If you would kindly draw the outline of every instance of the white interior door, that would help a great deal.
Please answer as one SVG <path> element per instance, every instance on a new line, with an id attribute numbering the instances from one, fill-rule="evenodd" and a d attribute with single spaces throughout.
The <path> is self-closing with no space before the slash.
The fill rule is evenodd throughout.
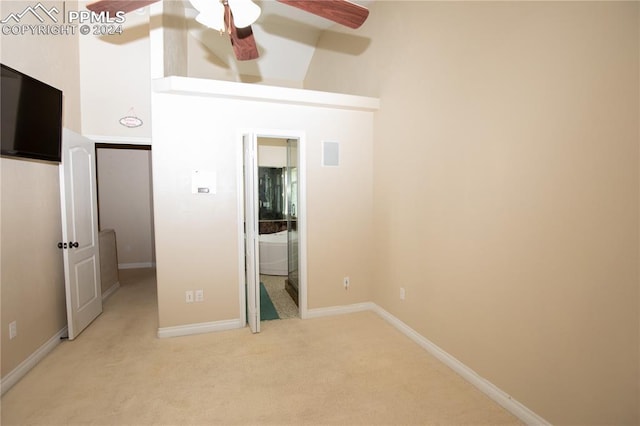
<path id="1" fill-rule="evenodd" d="M 244 162 L 244 178 L 245 188 L 244 192 L 245 204 L 245 257 L 246 279 L 247 309 L 248 322 L 252 332 L 256 333 L 260 332 L 260 324 L 259 257 L 257 207 L 258 201 L 257 162 L 257 138 L 253 135 L 243 135 Z"/>
<path id="2" fill-rule="evenodd" d="M 95 165 L 95 146 L 94 142 L 64 128 L 60 172 L 62 224 L 62 244 L 64 264 L 68 329 L 69 339 L 75 339 L 102 311 L 97 214 L 96 174 Z"/>

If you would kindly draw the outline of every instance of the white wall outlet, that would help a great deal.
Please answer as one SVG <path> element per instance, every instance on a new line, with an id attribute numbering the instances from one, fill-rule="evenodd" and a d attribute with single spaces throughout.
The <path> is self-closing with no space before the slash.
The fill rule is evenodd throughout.
<path id="1" fill-rule="evenodd" d="M 14 339 L 17 335 L 17 323 L 18 322 L 14 321 L 9 324 L 9 337 L 10 339 Z"/>
<path id="2" fill-rule="evenodd" d="M 400 288 L 400 300 L 405 300 L 405 290 L 404 288 Z"/>
<path id="3" fill-rule="evenodd" d="M 202 289 L 200 289 L 195 291 L 195 301 L 198 302 L 203 302 L 204 300 L 204 293 Z"/>
<path id="4" fill-rule="evenodd" d="M 345 289 L 349 289 L 350 283 L 350 278 L 348 277 L 344 277 L 343 280 L 343 285 Z"/>
<path id="5" fill-rule="evenodd" d="M 191 290 L 189 290 L 185 292 L 185 299 L 186 303 L 190 303 L 194 302 L 194 292 Z"/>

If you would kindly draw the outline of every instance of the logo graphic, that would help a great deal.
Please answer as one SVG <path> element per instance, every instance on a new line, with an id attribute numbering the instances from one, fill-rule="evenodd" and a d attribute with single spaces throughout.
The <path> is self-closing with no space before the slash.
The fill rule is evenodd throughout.
<path id="1" fill-rule="evenodd" d="M 59 22 L 54 14 L 58 15 L 59 11 L 54 5 L 51 9 L 47 9 L 43 4 L 39 2 L 36 6 L 29 6 L 25 8 L 22 12 L 18 13 L 11 13 L 4 19 L 0 21 L 0 23 L 5 24 L 12 20 L 16 23 L 19 23 L 24 16 L 30 14 L 36 17 L 41 23 L 46 22 L 42 15 L 46 15 L 55 23 Z"/>
<path id="2" fill-rule="evenodd" d="M 63 1 L 58 1 L 58 7 L 54 6 L 48 8 L 42 3 L 50 5 L 52 3 L 43 0 L 34 6 L 30 5 L 20 12 L 9 13 L 4 19 L 0 20 L 0 33 L 5 36 L 18 36 L 29 35 L 33 36 L 66 35 L 72 35 L 79 34 L 83 35 L 104 36 L 123 33 L 123 25 L 126 19 L 124 11 L 118 11 L 114 14 L 107 12 L 94 12 L 87 10 L 66 10 Z M 62 13 L 59 12 L 61 3 Z M 34 20 L 38 21 L 33 24 Z"/>

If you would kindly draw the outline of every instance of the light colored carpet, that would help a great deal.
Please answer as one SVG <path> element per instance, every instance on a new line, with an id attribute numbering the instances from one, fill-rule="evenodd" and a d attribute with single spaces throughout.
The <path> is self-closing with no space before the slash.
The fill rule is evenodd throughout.
<path id="1" fill-rule="evenodd" d="M 103 314 L 74 341 L 62 343 L 24 378 L 2 397 L 2 425 L 80 425 L 209 425 L 258 424 L 296 425 L 447 424 L 520 424 L 515 418 L 373 313 L 368 312 L 307 320 L 296 319 L 262 322 L 262 333 L 254 335 L 247 329 L 167 339 L 157 339 L 157 314 L 154 277 L 149 270 L 124 270 L 120 274 L 121 287 L 105 304 Z"/>
<path id="2" fill-rule="evenodd" d="M 282 276 L 260 275 L 260 279 L 263 283 L 280 318 L 281 319 L 286 319 L 299 317 L 299 312 L 297 306 L 285 288 L 285 281 L 286 277 Z"/>

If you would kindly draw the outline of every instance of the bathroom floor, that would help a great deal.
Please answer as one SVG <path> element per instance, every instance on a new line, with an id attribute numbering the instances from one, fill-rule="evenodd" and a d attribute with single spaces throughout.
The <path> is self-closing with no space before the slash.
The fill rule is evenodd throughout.
<path id="1" fill-rule="evenodd" d="M 282 276 L 264 275 L 260 275 L 260 280 L 264 285 L 271 299 L 280 319 L 294 318 L 299 317 L 299 312 L 297 306 L 289 294 L 285 289 L 285 281 L 286 277 Z"/>

